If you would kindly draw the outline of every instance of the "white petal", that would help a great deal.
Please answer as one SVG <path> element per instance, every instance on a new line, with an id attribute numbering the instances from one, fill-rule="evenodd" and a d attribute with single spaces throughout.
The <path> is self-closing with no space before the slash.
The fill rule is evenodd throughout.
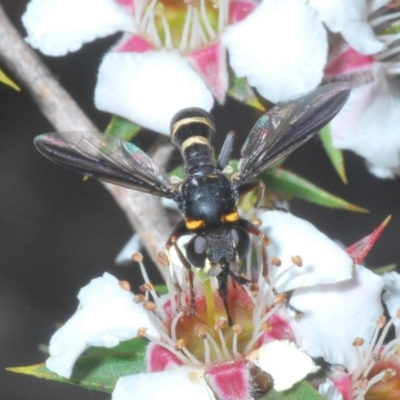
<path id="1" fill-rule="evenodd" d="M 134 303 L 132 293 L 121 288 L 117 279 L 106 272 L 102 277 L 94 279 L 86 286 L 79 291 L 78 298 L 80 303 L 76 312 L 51 338 L 49 350 L 50 356 L 46 362 L 47 368 L 60 375 L 67 378 L 71 376 L 73 366 L 77 358 L 90 346 L 114 347 L 122 341 L 136 337 L 138 329 L 143 327 L 147 328 L 149 335 L 157 337 L 159 336 L 149 321 L 147 313 L 141 305 Z"/>
<path id="2" fill-rule="evenodd" d="M 323 69 L 326 62 L 328 46 L 327 42 L 326 31 L 321 22 L 317 20 L 315 11 L 296 0 L 264 0 L 250 15 L 240 22 L 228 28 L 221 39 L 229 51 L 230 63 L 237 76 L 246 77 L 251 85 L 257 88 L 262 96 L 275 103 L 297 94 L 314 89 L 321 81 L 323 74 Z"/>
<path id="3" fill-rule="evenodd" d="M 373 31 L 368 22 L 368 17 L 367 2 L 363 0 L 310 0 L 309 5 L 313 8 L 318 11 L 319 17 L 329 28 L 334 33 L 340 32 L 349 44 L 352 47 L 361 53 L 366 54 L 374 54 L 380 51 L 384 48 L 384 44 L 376 38 Z"/>
<path id="4" fill-rule="evenodd" d="M 382 64 L 376 63 L 374 67 L 375 81 L 356 88 L 352 90 L 349 99 L 337 116 L 331 121 L 330 128 L 334 146 L 338 148 L 352 150 L 364 158 L 373 167 L 378 167 L 385 169 L 391 169 L 397 173 L 400 165 L 400 136 L 399 132 L 400 120 L 400 81 L 393 77 L 386 77 Z M 376 170 L 382 176 L 382 171 Z"/>
<path id="5" fill-rule="evenodd" d="M 381 301 L 381 294 L 383 286 L 383 279 L 362 266 L 355 266 L 354 276 L 351 280 L 329 285 L 320 285 L 315 287 L 295 290 L 291 298 L 290 303 L 295 309 L 303 313 L 298 322 L 293 318 L 291 326 L 295 335 L 297 344 L 312 357 L 322 357 L 328 362 L 334 364 L 343 364 L 352 372 L 359 364 L 359 360 L 356 354 L 356 349 L 352 344 L 353 340 L 358 337 L 364 338 L 367 344 L 375 328 L 377 319 L 383 312 Z"/>
<path id="6" fill-rule="evenodd" d="M 185 60 L 176 53 L 164 51 L 151 51 L 143 53 L 110 53 L 105 56 L 100 67 L 97 85 L 95 93 L 95 102 L 98 109 L 120 115 L 142 126 L 165 134 L 169 134 L 171 120 L 175 113 L 186 107 L 199 107 L 209 111 L 213 105 L 213 96 L 201 78 L 188 64 Z"/>
<path id="7" fill-rule="evenodd" d="M 31 0 L 22 19 L 28 35 L 26 41 L 32 46 L 47 55 L 56 56 L 64 55 L 69 52 L 78 50 L 83 44 L 119 31 L 135 32 L 134 22 L 132 17 L 121 7 L 116 4 L 114 0 Z"/>
<path id="8" fill-rule="evenodd" d="M 396 336 L 400 336 L 400 319 L 396 318 L 398 310 L 400 309 L 400 275 L 395 272 L 390 272 L 382 275 L 384 282 L 384 286 L 385 292 L 383 295 L 383 299 L 387 307 L 390 316 L 395 319 L 394 324 L 396 331 Z"/>
<path id="9" fill-rule="evenodd" d="M 319 231 L 309 222 L 296 217 L 288 212 L 276 211 L 267 211 L 261 215 L 262 225 L 260 229 L 270 238 L 270 244 L 267 249 L 269 258 L 276 257 L 283 263 L 280 267 L 270 267 L 269 276 L 278 291 L 289 291 L 296 288 L 336 282 L 352 278 L 353 262 L 349 255 L 323 233 Z M 301 256 L 303 267 L 293 267 L 292 256 Z M 282 279 L 276 277 L 283 273 Z"/>
<path id="10" fill-rule="evenodd" d="M 319 385 L 318 389 L 318 393 L 321 395 L 324 400 L 343 400 L 343 396 L 342 395 L 337 389 L 334 384 L 330 379 L 326 379 L 324 383 Z"/>
<path id="11" fill-rule="evenodd" d="M 214 396 L 204 380 L 203 371 L 194 368 L 184 367 L 181 367 L 169 370 L 153 373 L 143 373 L 120 378 L 117 383 L 112 396 L 112 400 L 132 400 L 136 399 L 145 400 L 164 400 L 168 399 L 179 400 L 197 400 L 214 399 Z"/>
<path id="12" fill-rule="evenodd" d="M 315 365 L 312 359 L 292 342 L 286 341 L 273 341 L 264 345 L 249 355 L 248 359 L 251 360 L 264 371 L 268 373 L 272 376 L 275 390 L 280 391 L 289 389 L 297 382 L 304 378 L 307 374 L 317 372 L 320 368 Z"/>

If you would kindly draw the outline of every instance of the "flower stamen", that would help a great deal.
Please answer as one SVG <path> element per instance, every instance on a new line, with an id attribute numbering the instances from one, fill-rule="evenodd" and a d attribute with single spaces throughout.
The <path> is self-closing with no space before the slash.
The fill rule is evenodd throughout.
<path id="1" fill-rule="evenodd" d="M 234 334 L 233 336 L 232 349 L 233 354 L 235 359 L 238 360 L 242 357 L 241 356 L 237 348 L 238 335 L 244 334 L 243 333 L 243 328 L 241 325 L 237 324 L 236 324 L 232 326 L 232 330 Z"/>

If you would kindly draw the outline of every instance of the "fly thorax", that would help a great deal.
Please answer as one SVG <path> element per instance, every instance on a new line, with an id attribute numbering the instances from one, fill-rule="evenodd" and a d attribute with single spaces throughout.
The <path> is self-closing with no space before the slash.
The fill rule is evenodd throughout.
<path id="1" fill-rule="evenodd" d="M 220 173 L 216 174 L 210 174 L 206 176 L 190 177 L 182 184 L 182 196 L 184 200 L 184 206 L 186 222 L 186 226 L 191 230 L 217 227 L 223 224 L 236 222 L 238 216 L 236 206 L 236 200 L 233 195 L 230 183 L 226 177 Z M 202 221 L 201 225 L 191 227 L 190 221 Z"/>

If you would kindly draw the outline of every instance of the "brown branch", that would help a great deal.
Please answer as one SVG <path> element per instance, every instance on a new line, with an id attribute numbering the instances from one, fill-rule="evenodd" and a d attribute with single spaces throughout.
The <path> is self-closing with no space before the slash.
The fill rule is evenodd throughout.
<path id="1" fill-rule="evenodd" d="M 37 103 L 41 111 L 57 131 L 98 131 L 94 125 L 67 92 L 56 80 L 50 71 L 43 63 L 38 56 L 25 42 L 10 22 L 0 4 L 0 59 L 26 88 Z M 133 228 L 138 232 L 144 245 L 162 272 L 162 268 L 157 259 L 157 253 L 162 250 L 167 239 L 170 229 L 168 220 L 159 199 L 153 196 L 108 184 L 104 184 L 126 215 Z"/>

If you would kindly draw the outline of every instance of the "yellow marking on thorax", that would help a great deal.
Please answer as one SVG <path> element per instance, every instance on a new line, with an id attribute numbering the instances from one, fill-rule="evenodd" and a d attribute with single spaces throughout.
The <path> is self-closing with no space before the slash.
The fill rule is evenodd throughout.
<path id="1" fill-rule="evenodd" d="M 227 223 L 236 222 L 239 218 L 239 216 L 237 210 L 235 210 L 227 214 L 221 216 L 221 222 L 223 223 Z"/>
<path id="2" fill-rule="evenodd" d="M 206 227 L 205 220 L 203 219 L 196 220 L 190 219 L 186 219 L 185 222 L 186 227 L 190 230 L 195 230 Z"/>

